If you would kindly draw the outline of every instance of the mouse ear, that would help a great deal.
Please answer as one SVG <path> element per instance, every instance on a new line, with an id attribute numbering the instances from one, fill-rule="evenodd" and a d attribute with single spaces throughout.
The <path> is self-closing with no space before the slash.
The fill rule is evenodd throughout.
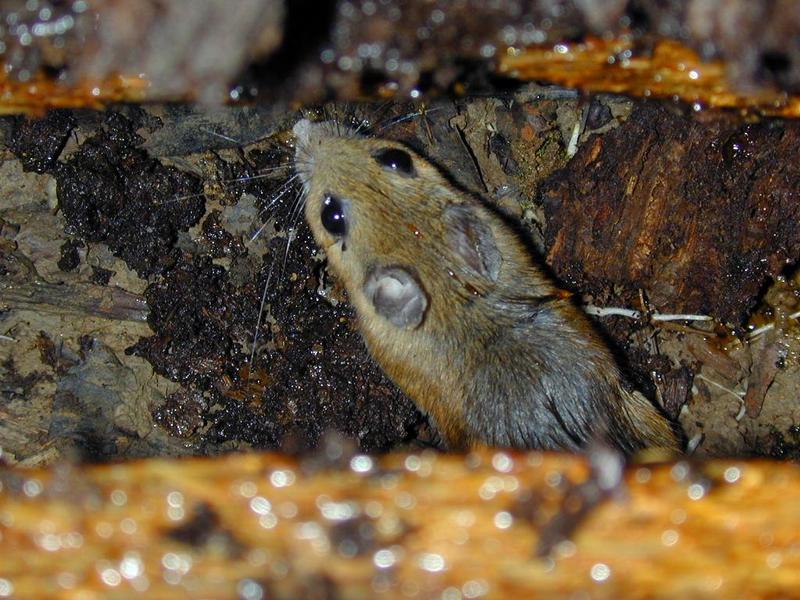
<path id="1" fill-rule="evenodd" d="M 364 286 L 364 292 L 366 296 L 372 303 L 377 313 L 384 317 L 397 327 L 412 329 L 420 325 L 423 321 L 428 304 L 428 299 L 415 277 L 406 269 L 399 267 L 379 267 L 371 270 L 366 279 Z"/>
<path id="2" fill-rule="evenodd" d="M 478 218 L 474 211 L 468 207 L 461 205 L 451 205 L 444 210 L 444 221 L 448 241 L 452 250 L 465 261 L 468 267 L 477 274 L 493 282 L 497 280 L 503 260 L 490 227 Z"/>

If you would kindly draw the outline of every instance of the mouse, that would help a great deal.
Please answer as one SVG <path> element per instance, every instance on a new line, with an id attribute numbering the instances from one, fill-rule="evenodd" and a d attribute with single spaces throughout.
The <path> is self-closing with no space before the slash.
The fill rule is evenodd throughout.
<path id="1" fill-rule="evenodd" d="M 400 142 L 366 136 L 335 121 L 314 122 L 304 117 L 294 125 L 294 167 L 301 183 L 305 217 L 335 276 L 341 281 L 356 312 L 359 330 L 372 357 L 395 384 L 426 414 L 446 450 L 461 451 L 483 446 L 579 452 L 600 441 L 629 454 L 651 446 L 678 451 L 678 438 L 672 424 L 642 394 L 629 386 L 606 343 L 582 309 L 555 284 L 520 233 L 481 197 L 457 186 L 435 164 Z"/>

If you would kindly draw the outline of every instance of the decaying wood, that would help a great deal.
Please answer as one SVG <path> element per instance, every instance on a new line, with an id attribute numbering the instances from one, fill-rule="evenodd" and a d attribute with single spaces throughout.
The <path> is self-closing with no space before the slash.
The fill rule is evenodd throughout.
<path id="1" fill-rule="evenodd" d="M 639 104 L 626 122 L 606 135 L 593 137 L 579 149 L 572 162 L 543 185 L 542 198 L 546 216 L 547 260 L 560 278 L 580 289 L 600 288 L 609 281 L 647 292 L 653 310 L 708 315 L 736 324 L 742 323 L 767 281 L 798 260 L 800 207 L 800 163 L 786 158 L 796 156 L 800 140 L 800 128 L 795 121 L 768 120 L 755 123 L 744 122 L 732 115 L 721 114 L 704 122 L 657 105 Z"/>
<path id="2" fill-rule="evenodd" d="M 159 460 L 93 467 L 62 466 L 48 471 L 0 471 L 0 596 L 19 598 L 181 597 L 224 598 L 370 597 L 561 598 L 581 593 L 593 598 L 793 597 L 800 585 L 800 515 L 794 501 L 800 487 L 800 467 L 792 463 L 715 461 L 695 464 L 681 462 L 628 468 L 622 485 L 577 521 L 572 517 L 586 507 L 579 498 L 590 469 L 583 459 L 564 455 L 512 454 L 485 451 L 465 457 L 432 453 L 392 455 L 381 459 L 345 454 L 330 445 L 326 454 L 299 461 L 276 455 L 238 455 L 217 459 Z"/>
<path id="3" fill-rule="evenodd" d="M 800 117 L 800 97 L 772 89 L 737 88 L 728 80 L 726 64 L 719 60 L 702 60 L 695 51 L 674 40 L 660 40 L 650 52 L 643 53 L 636 49 L 631 38 L 624 36 L 610 40 L 588 39 L 578 44 L 561 44 L 554 47 L 535 47 L 507 53 L 500 58 L 499 72 L 524 80 L 541 80 L 578 88 L 591 92 L 621 93 L 642 97 L 678 98 L 701 107 L 738 108 L 757 109 L 767 115 Z"/>
<path id="4" fill-rule="evenodd" d="M 0 285 L 0 304 L 12 310 L 32 310 L 82 316 L 95 316 L 109 319 L 127 321 L 143 321 L 147 320 L 148 308 L 145 299 L 141 296 L 115 286 L 108 287 L 88 284 L 76 284 L 65 286 L 41 281 L 23 284 Z"/>
<path id="5" fill-rule="evenodd" d="M 360 1 L 318 4 L 310 0 L 239 0 L 233 10 L 226 0 L 141 0 L 134 4 L 113 0 L 94 0 L 78 3 L 14 0 L 0 8 L 0 20 L 10 25 L 0 31 L 0 55 L 4 68 L 0 83 L 0 112 L 38 112 L 57 107 L 95 107 L 119 101 L 201 100 L 219 102 L 255 94 L 263 98 L 317 102 L 326 98 L 353 99 L 379 95 L 404 97 L 414 90 L 443 92 L 468 87 L 469 81 L 493 72 L 605 92 L 674 97 L 710 106 L 754 107 L 771 114 L 800 116 L 800 47 L 797 43 L 800 15 L 793 0 L 674 0 L 667 3 L 657 0 L 548 0 L 481 2 Z M 237 86 L 236 76 L 254 61 L 260 61 L 259 75 Z M 584 40 L 579 44 L 564 44 L 564 40 Z"/>

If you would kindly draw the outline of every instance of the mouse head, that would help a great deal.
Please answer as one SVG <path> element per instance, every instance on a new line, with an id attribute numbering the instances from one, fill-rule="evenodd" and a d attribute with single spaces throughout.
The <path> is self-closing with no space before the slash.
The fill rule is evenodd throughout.
<path id="1" fill-rule="evenodd" d="M 496 285 L 504 256 L 495 239 L 493 216 L 472 197 L 454 188 L 432 164 L 402 144 L 388 140 L 359 137 L 330 122 L 313 123 L 303 118 L 293 129 L 296 140 L 296 168 L 304 189 L 306 218 L 319 245 L 325 249 L 330 263 L 342 279 L 362 320 L 406 330 L 420 328 L 453 310 L 452 302 L 468 302 Z"/>

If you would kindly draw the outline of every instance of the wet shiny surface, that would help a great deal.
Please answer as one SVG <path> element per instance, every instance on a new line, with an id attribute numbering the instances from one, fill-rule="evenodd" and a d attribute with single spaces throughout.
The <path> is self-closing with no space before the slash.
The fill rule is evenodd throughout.
<path id="1" fill-rule="evenodd" d="M 750 108 L 771 115 L 800 117 L 800 98 L 779 91 L 738 89 L 728 82 L 724 62 L 711 60 L 703 61 L 693 50 L 675 41 L 662 39 L 648 52 L 636 51 L 633 37 L 624 35 L 607 39 L 591 38 L 579 43 L 565 43 L 521 49 L 510 48 L 498 57 L 499 71 L 505 75 L 526 80 L 544 80 L 569 87 L 576 87 L 589 91 L 621 93 L 644 97 L 674 98 L 691 104 L 696 111 L 707 107 Z"/>
<path id="2" fill-rule="evenodd" d="M 593 509 L 546 556 L 534 553 L 544 531 L 571 509 L 565 504 L 589 473 L 587 464 L 578 457 L 486 451 L 463 457 L 428 452 L 382 458 L 360 455 L 327 470 L 274 455 L 243 455 L 209 460 L 151 461 L 69 470 L 67 481 L 58 471 L 0 472 L 0 598 L 166 596 L 233 598 L 295 597 L 323 588 L 340 597 L 480 598 L 522 594 L 552 597 L 579 592 L 589 597 L 704 597 L 747 590 L 753 597 L 782 596 L 800 585 L 800 519 L 792 499 L 800 483 L 800 469 L 793 464 L 760 462 L 675 463 L 628 468 L 623 485 Z"/>

